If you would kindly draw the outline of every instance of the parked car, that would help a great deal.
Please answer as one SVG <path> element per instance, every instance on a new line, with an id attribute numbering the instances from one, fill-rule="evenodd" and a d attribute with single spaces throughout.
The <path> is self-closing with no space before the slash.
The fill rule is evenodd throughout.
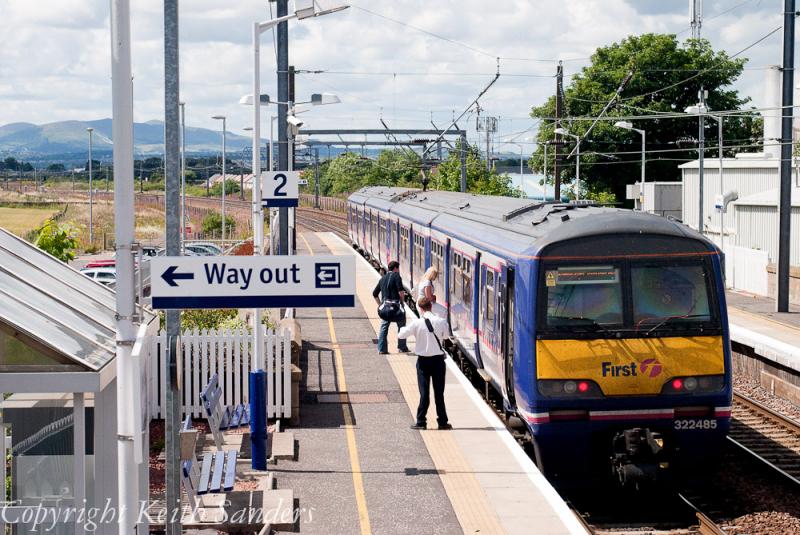
<path id="1" fill-rule="evenodd" d="M 81 273 L 98 282 L 105 285 L 108 285 L 116 282 L 116 274 L 115 267 L 107 267 L 85 268 L 81 270 Z"/>
<path id="2" fill-rule="evenodd" d="M 150 257 L 157 256 L 157 255 L 159 248 L 155 246 L 143 246 L 141 247 L 142 251 L 142 256 L 146 258 Z"/>
<path id="3" fill-rule="evenodd" d="M 90 261 L 85 264 L 84 268 L 92 268 L 111 267 L 111 268 L 115 267 L 115 259 L 106 259 L 96 260 Z"/>
<path id="4" fill-rule="evenodd" d="M 185 252 L 184 256 L 199 256 L 196 252 L 186 249 Z M 156 256 L 167 256 L 165 248 L 159 248 Z"/>
<path id="5" fill-rule="evenodd" d="M 219 251 L 214 248 L 210 247 L 205 244 L 188 243 L 183 246 L 186 252 L 191 252 L 198 256 L 213 256 L 220 255 L 222 251 Z"/>
<path id="6" fill-rule="evenodd" d="M 186 245 L 190 245 L 202 247 L 212 252 L 213 255 L 220 255 L 224 254 L 222 248 L 218 245 L 213 243 L 207 242 L 191 242 Z"/>

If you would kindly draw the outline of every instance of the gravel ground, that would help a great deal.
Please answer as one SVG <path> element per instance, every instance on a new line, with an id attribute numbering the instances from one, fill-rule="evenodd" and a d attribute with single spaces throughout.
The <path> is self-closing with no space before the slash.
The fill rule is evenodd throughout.
<path id="1" fill-rule="evenodd" d="M 761 387 L 757 381 L 747 378 L 736 376 L 734 378 L 734 389 L 762 403 L 773 410 L 790 417 L 800 422 L 800 407 L 797 406 L 790 402 L 772 395 L 768 391 Z"/>
<path id="2" fill-rule="evenodd" d="M 800 533 L 800 489 L 769 473 L 768 469 L 753 461 L 749 461 L 738 455 L 727 455 L 723 470 L 720 470 L 719 479 L 714 485 L 720 493 L 727 496 L 725 508 L 732 513 L 731 518 L 720 525 L 731 535 L 784 535 Z M 742 377 L 734 377 L 734 389 L 762 403 L 773 410 L 800 421 L 800 408 L 788 401 L 775 397 L 759 385 L 757 381 Z M 731 494 L 729 489 L 735 489 L 735 494 Z"/>
<path id="3" fill-rule="evenodd" d="M 800 519 L 787 513 L 777 512 L 760 512 L 757 513 L 745 515 L 724 526 L 725 532 L 734 535 L 748 535 L 752 534 L 767 535 L 771 534 L 780 535 L 786 535 L 800 533 Z"/>

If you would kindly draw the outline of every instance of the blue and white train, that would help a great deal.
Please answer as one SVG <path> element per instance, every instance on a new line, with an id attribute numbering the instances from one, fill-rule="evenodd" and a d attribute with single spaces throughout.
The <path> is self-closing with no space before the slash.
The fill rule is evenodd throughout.
<path id="1" fill-rule="evenodd" d="M 348 204 L 349 235 L 353 245 L 375 264 L 385 267 L 390 260 L 399 260 L 401 276 L 409 289 L 416 285 L 428 266 L 437 266 L 440 275 L 434 286 L 439 302 L 447 308 L 454 352 L 470 362 L 501 396 L 507 417 L 527 427 L 540 468 L 551 476 L 585 475 L 588 469 L 609 466 L 623 484 L 659 479 L 663 473 L 690 473 L 716 458 L 731 421 L 731 356 L 720 251 L 705 238 L 676 221 L 649 214 L 582 203 L 546 203 L 525 199 L 371 186 L 351 195 Z"/>

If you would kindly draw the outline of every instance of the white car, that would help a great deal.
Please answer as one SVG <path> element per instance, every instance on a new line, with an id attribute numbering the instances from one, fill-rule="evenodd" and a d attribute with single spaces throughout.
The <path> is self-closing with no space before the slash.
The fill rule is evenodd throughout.
<path id="1" fill-rule="evenodd" d="M 204 242 L 189 242 L 184 245 L 187 250 L 192 250 L 202 256 L 209 255 L 214 256 L 218 256 L 223 254 L 223 250 L 217 245 L 212 243 Z M 205 254 L 200 251 L 206 251 Z"/>
<path id="2" fill-rule="evenodd" d="M 116 272 L 114 267 L 99 267 L 95 268 L 86 268 L 81 270 L 81 273 L 98 282 L 105 285 L 111 284 L 116 282 Z"/>

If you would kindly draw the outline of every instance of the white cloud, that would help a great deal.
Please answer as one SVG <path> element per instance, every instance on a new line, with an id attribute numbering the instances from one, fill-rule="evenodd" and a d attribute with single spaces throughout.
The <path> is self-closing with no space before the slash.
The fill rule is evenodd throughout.
<path id="1" fill-rule="evenodd" d="M 299 69 L 332 71 L 324 74 L 297 74 L 297 97 L 320 91 L 337 92 L 344 103 L 314 110 L 306 116 L 312 127 L 379 127 L 379 116 L 396 126 L 429 126 L 431 117 L 441 126 L 466 106 L 495 74 L 495 56 L 530 59 L 587 58 L 596 48 L 637 32 L 685 32 L 689 23 L 684 1 L 618 0 L 499 0 L 488 3 L 483 0 L 352 0 L 352 9 L 322 18 L 290 23 L 290 62 Z M 0 124 L 18 121 L 41 123 L 59 120 L 110 117 L 109 0 L 0 0 L 0 35 L 4 35 L 0 57 Z M 254 21 L 270 18 L 264 0 L 243 0 L 221 3 L 217 0 L 181 1 L 181 82 L 190 125 L 214 127 L 211 114 L 228 114 L 230 128 L 239 131 L 252 120 L 248 109 L 238 105 L 239 95 L 250 92 L 252 75 L 251 28 Z M 163 118 L 163 3 L 158 0 L 137 0 L 132 3 L 133 55 L 136 121 Z M 501 59 L 501 79 L 480 103 L 490 115 L 501 116 L 501 133 L 529 128 L 528 110 L 554 92 L 555 62 Z M 780 0 L 754 0 L 720 16 L 714 16 L 736 5 L 728 1 L 707 1 L 703 34 L 717 47 L 734 53 L 782 23 Z M 757 105 L 763 102 L 759 67 L 780 62 L 780 32 L 747 52 L 750 62 L 737 87 Z M 262 36 L 262 88 L 276 99 L 272 34 Z M 566 72 L 576 72 L 586 60 L 565 62 Z M 413 29 L 408 24 L 441 35 L 443 40 Z M 405 23 L 397 24 L 364 10 L 372 11 Z M 339 0 L 322 0 L 322 5 L 335 5 Z"/>

